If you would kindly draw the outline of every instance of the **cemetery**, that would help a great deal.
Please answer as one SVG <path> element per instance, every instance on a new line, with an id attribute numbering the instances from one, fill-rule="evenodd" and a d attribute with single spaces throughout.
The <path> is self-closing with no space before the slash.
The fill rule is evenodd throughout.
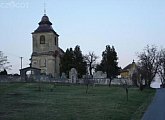
<path id="1" fill-rule="evenodd" d="M 59 83 L 63 83 L 80 84 L 84 84 L 85 79 L 89 79 L 93 84 L 108 85 L 110 80 L 107 77 L 106 73 L 101 72 L 103 71 L 98 71 L 94 73 L 93 77 L 89 75 L 83 75 L 83 77 L 82 78 L 78 78 L 78 73 L 76 69 L 74 68 L 71 69 L 69 73 L 69 78 L 67 78 L 65 73 L 62 73 L 61 77 L 57 79 L 58 78 L 54 78 L 48 75 L 44 75 L 40 74 L 40 69 L 32 68 L 29 67 L 21 70 L 20 71 L 20 76 L 7 75 L 0 75 L 0 82 L 46 82 Z M 129 85 L 133 85 L 132 81 L 130 79 L 122 78 L 114 78 L 111 82 L 112 85 L 121 85 L 125 84 Z M 26 71 L 27 72 L 29 73 L 27 75 Z M 30 72 L 27 71 L 31 70 Z M 85 77 L 88 76 L 90 77 Z"/>
<path id="2" fill-rule="evenodd" d="M 142 91 L 137 87 L 133 83 L 131 79 L 125 78 L 116 78 L 112 79 L 110 88 L 109 85 L 110 80 L 107 76 L 106 72 L 98 71 L 93 73 L 93 76 L 88 74 L 81 77 L 83 78 L 78 78 L 78 72 L 75 68 L 71 68 L 69 72 L 69 79 L 65 73 L 62 73 L 59 78 L 55 78 L 49 75 L 43 74 L 40 73 L 40 69 L 37 69 L 32 67 L 28 67 L 20 70 L 20 75 L 15 76 L 13 75 L 0 75 L 0 107 L 1 105 L 0 114 L 0 119 L 5 120 L 11 119 L 20 120 L 24 119 L 33 120 L 50 120 L 54 119 L 61 120 L 92 120 L 90 119 L 98 120 L 102 119 L 119 120 L 126 120 L 131 119 L 138 120 L 142 117 L 144 112 L 148 106 L 152 99 L 155 93 L 155 89 L 146 89 Z"/>
<path id="3" fill-rule="evenodd" d="M 4 71 L 0 71 L 4 75 L 0 75 L 0 120 L 133 120 L 137 120 L 141 119 L 152 99 L 155 94 L 155 89 L 149 88 L 156 75 L 158 67 L 156 61 L 153 65 L 156 69 L 153 68 L 154 73 L 149 73 L 146 64 L 142 64 L 146 60 L 142 59 L 145 54 L 141 54 L 141 58 L 138 59 L 142 61 L 136 64 L 134 60 L 123 69 L 118 66 L 118 57 L 114 46 L 106 45 L 105 49 L 102 53 L 102 57 L 101 62 L 97 63 L 98 56 L 91 52 L 85 55 L 83 55 L 79 45 L 77 45 L 74 49 L 68 48 L 64 52 L 59 45 L 59 34 L 53 29 L 52 24 L 45 12 L 40 21 L 37 28 L 32 33 L 32 50 L 29 67 L 22 68 L 22 56 L 21 59 L 21 67 L 19 75 L 8 75 L 5 66 L 8 58 L 1 53 L 2 60 L 1 65 Z M 161 75 L 164 75 L 164 71 L 160 66 Z M 147 47 L 148 51 L 156 49 Z M 164 79 L 161 86 L 164 86 Z M 146 87 L 146 89 L 142 88 Z"/>

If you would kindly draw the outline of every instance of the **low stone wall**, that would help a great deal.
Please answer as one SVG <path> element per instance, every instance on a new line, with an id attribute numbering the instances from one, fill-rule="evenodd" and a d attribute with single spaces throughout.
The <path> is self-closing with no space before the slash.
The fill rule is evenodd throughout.
<path id="1" fill-rule="evenodd" d="M 75 83 L 72 82 L 72 80 L 65 78 L 67 79 L 60 79 L 62 78 L 57 79 L 53 78 L 50 77 L 45 75 L 35 76 L 28 78 L 26 81 L 22 79 L 21 78 L 20 76 L 4 75 L 0 75 L 0 82 L 52 82 L 61 83 L 82 84 L 86 84 L 84 83 L 88 81 L 86 81 L 87 79 L 90 83 L 91 84 L 95 84 L 108 85 L 110 80 L 111 79 L 105 78 L 98 78 L 82 79 L 77 79 Z M 112 80 L 111 83 L 113 85 L 125 85 L 123 84 L 131 85 L 133 84 L 131 80 L 127 79 L 120 79 L 116 78 Z"/>
<path id="2" fill-rule="evenodd" d="M 110 79 L 106 78 L 89 78 L 91 79 L 87 79 L 89 80 L 91 84 L 95 84 L 108 85 L 110 81 Z M 132 85 L 133 84 L 131 80 L 127 79 L 120 79 L 122 78 L 118 79 L 120 78 L 116 78 L 112 80 L 111 83 L 113 85 L 125 85 L 123 84 Z M 86 79 L 78 79 L 77 78 L 76 83 L 83 84 L 84 84 L 85 80 Z M 69 82 L 70 83 L 72 83 L 70 79 Z"/>
<path id="3" fill-rule="evenodd" d="M 6 75 L 0 75 L 0 82 L 21 82 L 21 77 L 20 76 Z"/>
<path id="4" fill-rule="evenodd" d="M 127 79 L 120 78 L 116 78 L 112 80 L 111 83 L 113 85 L 122 85 L 126 84 L 129 85 L 133 85 L 133 82 L 131 80 Z"/>

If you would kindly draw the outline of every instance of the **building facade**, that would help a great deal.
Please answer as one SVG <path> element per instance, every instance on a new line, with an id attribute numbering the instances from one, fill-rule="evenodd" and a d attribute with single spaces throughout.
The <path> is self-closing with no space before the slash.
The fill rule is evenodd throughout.
<path id="1" fill-rule="evenodd" d="M 38 22 L 39 26 L 32 34 L 32 50 L 31 61 L 31 65 L 32 67 L 41 69 L 41 73 L 43 74 L 50 75 L 53 77 L 58 78 L 60 75 L 60 56 L 61 56 L 63 52 L 62 49 L 59 48 L 59 36 L 54 30 L 52 27 L 52 23 L 49 20 L 48 16 L 45 13 L 44 15 L 39 23 Z"/>
<path id="2" fill-rule="evenodd" d="M 137 67 L 135 61 L 134 63 L 134 59 L 133 62 L 125 67 L 125 68 L 122 69 L 120 73 L 121 77 L 121 78 L 130 79 L 130 81 L 132 76 L 133 74 L 133 73 L 137 71 Z"/>

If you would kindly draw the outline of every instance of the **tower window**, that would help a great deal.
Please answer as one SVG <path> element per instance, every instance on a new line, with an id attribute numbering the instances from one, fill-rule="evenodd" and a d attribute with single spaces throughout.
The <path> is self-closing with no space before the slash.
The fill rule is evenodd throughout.
<path id="1" fill-rule="evenodd" d="M 57 38 L 55 36 L 54 40 L 55 38 L 55 45 L 57 45 Z"/>
<path id="2" fill-rule="evenodd" d="M 40 37 L 40 44 L 45 44 L 45 37 L 46 36 L 42 35 Z"/>

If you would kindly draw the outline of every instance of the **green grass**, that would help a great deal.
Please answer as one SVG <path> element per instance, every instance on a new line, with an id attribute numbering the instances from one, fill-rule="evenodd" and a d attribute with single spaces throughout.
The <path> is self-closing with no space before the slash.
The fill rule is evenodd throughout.
<path id="1" fill-rule="evenodd" d="M 133 119 L 137 120 L 140 119 L 144 111 L 150 102 L 152 97 L 154 96 L 155 90 L 150 89 L 146 89 L 142 92 L 135 88 L 129 88 L 129 97 L 127 102 L 126 98 L 125 89 L 121 87 L 113 86 L 110 88 L 106 86 L 102 86 L 90 87 L 89 88 L 88 94 L 86 94 L 86 86 L 76 85 L 59 85 L 41 84 L 41 91 L 38 90 L 38 83 L 16 83 L 8 84 L 0 83 L 0 120 L 128 120 Z"/>

